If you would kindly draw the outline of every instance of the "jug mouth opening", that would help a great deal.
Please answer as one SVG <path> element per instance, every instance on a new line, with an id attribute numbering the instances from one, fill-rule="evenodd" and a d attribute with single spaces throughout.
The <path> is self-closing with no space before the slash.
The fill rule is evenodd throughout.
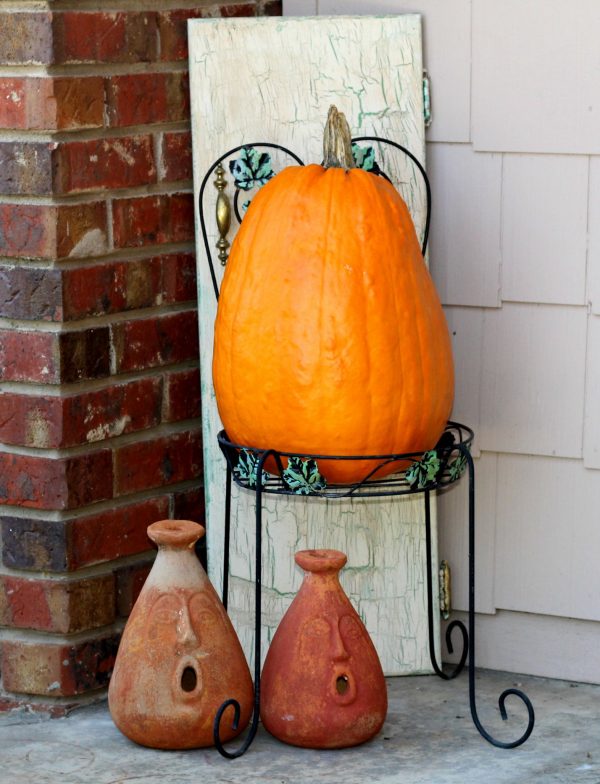
<path id="1" fill-rule="evenodd" d="M 191 692 L 195 690 L 197 685 L 198 680 L 195 668 L 190 666 L 186 666 L 183 670 L 181 675 L 180 682 L 182 690 L 186 692 Z"/>
<path id="2" fill-rule="evenodd" d="M 308 572 L 336 572 L 343 568 L 347 561 L 347 556 L 341 551 L 326 549 L 312 549 L 297 552 L 295 555 L 295 561 L 302 569 Z"/>
<path id="3" fill-rule="evenodd" d="M 147 527 L 147 532 L 148 536 L 153 542 L 159 546 L 163 546 L 179 548 L 190 548 L 194 545 L 196 541 L 204 536 L 205 530 L 203 526 L 195 522 L 188 520 L 182 520 L 166 519 L 154 523 Z"/>
<path id="4" fill-rule="evenodd" d="M 354 676 L 352 672 L 346 668 L 335 670 L 332 685 L 332 694 L 337 704 L 341 706 L 349 705 L 355 701 L 357 697 L 357 684 Z"/>
<path id="5" fill-rule="evenodd" d="M 349 687 L 349 680 L 347 675 L 339 675 L 336 679 L 336 691 L 341 695 L 345 694 Z"/>
<path id="6" fill-rule="evenodd" d="M 202 696 L 204 689 L 204 682 L 201 667 L 196 659 L 192 656 L 185 656 L 175 671 L 173 684 L 175 697 L 179 701 L 187 702 L 196 700 Z"/>

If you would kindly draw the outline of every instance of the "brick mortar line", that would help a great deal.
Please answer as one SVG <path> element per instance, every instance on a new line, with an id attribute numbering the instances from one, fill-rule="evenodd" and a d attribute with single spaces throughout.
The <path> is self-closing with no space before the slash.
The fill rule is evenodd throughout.
<path id="1" fill-rule="evenodd" d="M 8 715 L 18 717 L 22 715 L 26 716 L 28 721 L 31 716 L 38 717 L 40 722 L 57 718 L 65 718 L 71 715 L 75 710 L 96 705 L 106 701 L 107 695 L 107 687 L 102 687 L 75 695 L 71 697 L 46 697 L 9 691 L 5 690 L 0 682 L 0 701 L 12 701 L 16 705 L 8 708 Z"/>
<path id="2" fill-rule="evenodd" d="M 64 268 L 93 268 L 103 263 L 130 262 L 169 255 L 194 253 L 195 249 L 195 242 L 189 241 L 184 243 L 167 243 L 159 245 L 152 245 L 110 250 L 96 255 L 64 257 L 55 259 L 28 257 L 24 258 L 12 256 L 0 256 L 0 264 L 16 269 L 32 267 Z"/>
<path id="3" fill-rule="evenodd" d="M 166 174 L 166 169 L 163 152 L 163 147 L 165 131 L 163 130 L 158 130 L 152 137 L 152 142 L 153 152 L 156 164 L 156 169 L 157 177 L 161 183 L 164 179 Z"/>
<path id="4" fill-rule="evenodd" d="M 35 11 L 43 11 L 48 10 L 48 2 L 45 0 L 2 0 L 1 12 L 9 11 L 7 12 L 22 11 L 26 12 Z"/>
<path id="5" fill-rule="evenodd" d="M 110 195 L 113 200 L 154 196 L 184 194 L 193 194 L 193 180 L 183 180 L 172 182 L 149 183 L 135 187 L 126 187 L 119 189 L 88 191 L 59 196 L 46 195 L 42 196 L 30 195 L 20 195 L 16 194 L 11 196 L 0 194 L 0 205 L 51 206 L 57 207 L 64 206 L 71 206 L 104 200 Z"/>
<path id="6" fill-rule="evenodd" d="M 63 573 L 51 572 L 47 570 L 35 570 L 11 569 L 0 563 L 0 577 L 8 577 L 24 579 L 38 582 L 43 580 L 58 585 L 68 585 L 75 584 L 85 579 L 113 575 L 115 571 L 131 566 L 144 565 L 154 558 L 156 552 L 149 540 L 147 550 L 140 553 L 111 560 Z"/>
<path id="7" fill-rule="evenodd" d="M 109 326 L 135 321 L 140 321 L 165 316 L 197 311 L 197 300 L 188 300 L 183 302 L 150 307 L 146 309 L 137 309 L 64 322 L 35 321 L 0 317 L 0 330 L 7 329 L 16 332 L 34 332 L 59 334 L 75 332 L 89 329 Z"/>
<path id="8" fill-rule="evenodd" d="M 152 245 L 135 248 L 127 248 L 120 250 L 115 250 L 101 255 L 81 257 L 67 257 L 55 260 L 30 258 L 20 258 L 5 256 L 0 256 L 0 264 L 20 268 L 42 267 L 50 269 L 56 268 L 65 269 L 96 266 L 102 263 L 108 263 L 133 261 L 167 255 L 182 253 L 194 253 L 196 249 L 195 243 L 191 242 L 183 243 L 166 243 L 162 245 Z"/>
<path id="9" fill-rule="evenodd" d="M 33 644 L 48 644 L 75 645 L 82 643 L 104 638 L 112 634 L 120 633 L 123 629 L 127 618 L 115 620 L 112 624 L 86 631 L 64 634 L 48 632 L 48 633 L 32 629 L 16 629 L 4 626 L 0 627 L 0 638 L 2 642 L 23 642 Z"/>
<path id="10" fill-rule="evenodd" d="M 96 392 L 110 389 L 116 386 L 131 383 L 160 375 L 168 375 L 189 370 L 199 370 L 199 360 L 187 360 L 184 362 L 176 363 L 166 366 L 161 366 L 115 375 L 100 379 L 93 379 L 53 385 L 44 383 L 37 384 L 30 382 L 2 382 L 0 388 L 2 392 L 11 392 L 28 396 L 40 396 L 62 398 L 69 398 L 82 394 Z"/>
<path id="11" fill-rule="evenodd" d="M 158 61 L 123 63 L 79 62 L 60 64 L 42 64 L 38 63 L 12 64 L 0 64 L 0 77 L 18 78 L 33 77 L 78 77 L 91 76 L 108 77 L 125 75 L 125 76 L 158 72 L 162 73 L 185 72 L 189 71 L 189 63 L 187 59 L 171 61 Z"/>
<path id="12" fill-rule="evenodd" d="M 229 0 L 221 2 L 214 0 L 121 0 L 113 0 L 46 0 L 46 4 L 50 9 L 59 11 L 87 9 L 103 12 L 125 10 L 140 11 L 167 10 L 207 8 L 216 8 L 231 5 L 244 5 L 260 7 L 263 3 L 259 0 Z"/>
<path id="13" fill-rule="evenodd" d="M 45 12 L 84 11 L 93 11 L 102 13 L 123 12 L 139 12 L 168 11 L 182 9 L 188 10 L 203 9 L 218 9 L 225 6 L 240 5 L 255 7 L 260 11 L 265 4 L 262 0 L 224 0 L 220 3 L 216 0 L 118 0 L 54 0 L 2 0 L 2 7 L 0 11 L 24 12 L 39 11 Z"/>
<path id="14" fill-rule="evenodd" d="M 191 122 L 187 120 L 176 120 L 138 125 L 113 127 L 105 126 L 56 130 L 20 129 L 0 128 L 0 142 L 15 143 L 31 143 L 44 144 L 65 143 L 110 140 L 140 136 L 154 135 L 160 133 L 187 132 L 191 131 Z"/>
<path id="15" fill-rule="evenodd" d="M 21 195 L 17 194 L 11 196 L 0 194 L 0 206 L 9 205 L 20 206 L 44 206 L 48 207 L 75 206 L 103 201 L 110 197 L 113 201 L 124 199 L 138 199 L 155 196 L 169 196 L 193 194 L 193 180 L 182 180 L 144 184 L 136 187 L 115 188 L 111 190 L 103 189 L 81 192 L 58 196 L 47 195 L 41 196 L 30 194 Z M 113 252 L 122 252 L 118 248 Z M 125 247 L 122 251 L 129 250 Z"/>
<path id="16" fill-rule="evenodd" d="M 200 488 L 204 486 L 202 477 L 195 480 L 187 480 L 169 485 L 144 490 L 114 499 L 109 499 L 65 512 L 54 510 L 45 510 L 5 505 L 0 505 L 0 517 L 7 517 L 26 520 L 31 519 L 55 522 L 67 522 L 117 509 L 124 508 L 142 502 L 157 499 L 163 496 Z"/>
<path id="17" fill-rule="evenodd" d="M 108 191 L 105 203 L 106 207 L 106 240 L 108 248 L 115 248 L 114 235 L 114 221 L 115 217 L 114 212 L 114 200 L 112 196 L 112 192 Z"/>
<path id="18" fill-rule="evenodd" d="M 0 453 L 29 457 L 55 459 L 55 460 L 80 456 L 88 456 L 107 449 L 115 450 L 135 444 L 147 443 L 154 440 L 184 433 L 199 429 L 202 421 L 199 417 L 172 423 L 161 423 L 155 427 L 130 433 L 99 441 L 93 441 L 69 447 L 55 448 L 37 448 L 11 445 L 0 443 Z M 125 498 L 121 494 L 118 498 Z"/>

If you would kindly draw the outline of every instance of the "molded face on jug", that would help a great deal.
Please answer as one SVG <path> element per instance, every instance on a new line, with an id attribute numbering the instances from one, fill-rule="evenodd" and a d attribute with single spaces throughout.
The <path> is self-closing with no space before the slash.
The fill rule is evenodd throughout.
<path id="1" fill-rule="evenodd" d="M 357 699 L 356 655 L 364 656 L 363 648 L 367 645 L 366 633 L 353 616 L 349 614 L 344 602 L 337 608 L 331 604 L 328 615 L 316 615 L 308 619 L 298 630 L 293 658 L 305 672 L 311 672 L 315 687 L 321 689 L 324 697 L 330 699 L 333 705 L 347 706 Z"/>
<path id="2" fill-rule="evenodd" d="M 304 551 L 296 555 L 296 562 L 308 571 L 301 588 L 277 630 L 265 661 L 261 683 L 261 717 L 266 728 L 278 738 L 292 744 L 317 748 L 336 748 L 355 745 L 373 737 L 382 726 L 387 710 L 387 695 L 384 677 L 375 648 L 362 622 L 340 586 L 337 574 L 347 558 L 337 551 Z"/>
<path id="3" fill-rule="evenodd" d="M 139 609 L 132 618 L 125 641 L 131 643 L 124 647 L 119 666 L 134 673 L 137 682 L 150 692 L 155 691 L 158 683 L 170 685 L 161 695 L 161 710 L 184 715 L 190 710 L 197 711 L 203 699 L 210 699 L 211 680 L 210 676 L 211 658 L 218 654 L 219 645 L 216 641 L 228 632 L 223 619 L 203 594 L 174 589 L 169 593 L 162 593 L 152 590 L 145 596 Z M 147 658 L 152 650 L 152 663 L 144 671 L 140 671 L 139 663 Z M 150 699 L 155 700 L 155 693 Z"/>
<path id="4" fill-rule="evenodd" d="M 227 633 L 227 627 L 221 614 L 203 593 L 187 594 L 176 590 L 172 594 L 161 594 L 149 610 L 148 620 L 150 639 L 160 639 L 167 655 L 173 658 L 178 664 L 173 674 L 173 687 L 172 691 L 174 707 L 179 704 L 186 705 L 191 701 L 203 698 L 209 680 L 203 672 L 211 667 L 210 657 L 218 653 L 218 645 L 214 642 Z"/>
<path id="5" fill-rule="evenodd" d="M 222 724 L 224 737 L 233 737 L 246 725 L 252 709 L 253 689 L 249 671 L 238 640 L 222 605 L 195 556 L 192 546 L 198 537 L 198 530 L 189 531 L 196 536 L 190 541 L 179 530 L 175 541 L 160 529 L 148 532 L 160 546 L 159 555 L 126 626 L 109 689 L 109 706 L 115 723 L 131 739 L 141 744 L 161 748 L 188 748 L 213 745 L 212 729 L 214 717 L 221 704 L 228 698 L 237 698 L 242 706 L 242 719 L 236 732 L 232 731 L 226 715 Z M 171 525 L 188 521 L 164 521 Z"/>

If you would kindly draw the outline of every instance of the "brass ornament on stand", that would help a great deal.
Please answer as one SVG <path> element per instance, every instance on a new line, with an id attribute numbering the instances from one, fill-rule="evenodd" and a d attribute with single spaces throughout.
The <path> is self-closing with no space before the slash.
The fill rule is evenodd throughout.
<path id="1" fill-rule="evenodd" d="M 218 257 L 222 266 L 226 265 L 228 257 L 228 251 L 230 244 L 227 237 L 231 224 L 231 202 L 225 191 L 227 183 L 223 166 L 220 163 L 215 170 L 216 177 L 214 184 L 218 192 L 216 207 L 216 221 L 220 237 L 216 245 L 218 251 Z"/>

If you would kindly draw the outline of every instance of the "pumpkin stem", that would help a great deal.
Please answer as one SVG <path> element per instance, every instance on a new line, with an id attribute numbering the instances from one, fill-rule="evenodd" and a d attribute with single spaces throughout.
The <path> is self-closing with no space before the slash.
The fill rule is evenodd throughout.
<path id="1" fill-rule="evenodd" d="M 351 131 L 344 114 L 339 112 L 336 107 L 332 105 L 329 110 L 324 132 L 323 145 L 323 167 L 328 168 L 341 168 L 348 169 L 355 168 L 354 160 L 352 152 Z"/>

